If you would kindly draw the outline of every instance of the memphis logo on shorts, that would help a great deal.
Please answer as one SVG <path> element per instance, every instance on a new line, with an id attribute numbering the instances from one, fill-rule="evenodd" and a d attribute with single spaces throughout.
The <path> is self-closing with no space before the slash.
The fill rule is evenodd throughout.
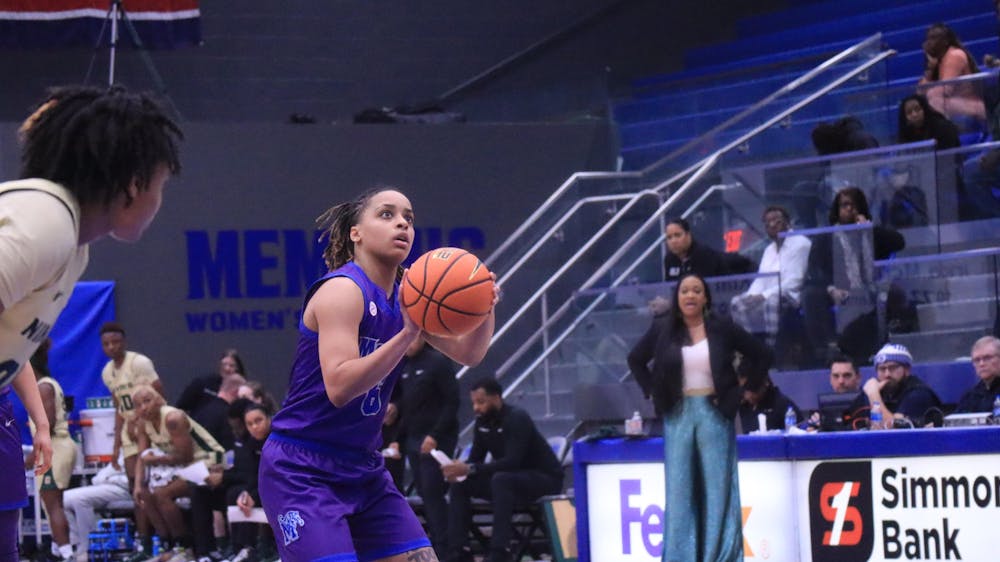
<path id="1" fill-rule="evenodd" d="M 278 516 L 278 522 L 283 535 L 284 543 L 286 546 L 299 539 L 298 527 L 306 525 L 304 521 L 297 510 L 292 510 Z"/>
<path id="2" fill-rule="evenodd" d="M 867 461 L 821 462 L 812 472 L 809 483 L 809 503 L 812 558 L 813 562 L 841 562 L 868 561 L 873 551 L 874 536 L 871 463 Z"/>

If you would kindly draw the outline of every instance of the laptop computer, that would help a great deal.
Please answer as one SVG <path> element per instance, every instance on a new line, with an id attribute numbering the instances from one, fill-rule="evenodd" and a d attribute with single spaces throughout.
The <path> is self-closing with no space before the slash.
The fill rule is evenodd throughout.
<path id="1" fill-rule="evenodd" d="M 847 393 L 820 393 L 817 397 L 821 431 L 849 431 L 854 429 L 854 412 L 858 407 L 857 402 L 861 392 L 849 392 Z"/>

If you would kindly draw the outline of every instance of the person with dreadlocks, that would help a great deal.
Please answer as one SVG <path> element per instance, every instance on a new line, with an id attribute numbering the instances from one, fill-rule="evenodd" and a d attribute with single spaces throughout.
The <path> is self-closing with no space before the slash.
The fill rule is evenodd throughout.
<path id="1" fill-rule="evenodd" d="M 0 562 L 18 561 L 17 540 L 18 511 L 27 504 L 19 430 L 13 419 L 10 390 L 18 395 L 36 429 L 33 446 L 36 476 L 47 473 L 52 463 L 51 429 L 29 359 L 56 321 L 86 265 L 89 243 L 108 235 L 123 241 L 137 241 L 158 211 L 166 179 L 180 171 L 178 144 L 183 135 L 177 125 L 153 99 L 115 87 L 109 89 L 69 87 L 52 90 L 19 129 L 22 146 L 20 179 L 0 184 Z"/>
<path id="2" fill-rule="evenodd" d="M 315 560 L 359 561 L 437 561 L 436 556 L 415 515 L 393 483 L 380 454 L 381 426 L 393 387 L 402 370 L 405 351 L 419 336 L 459 363 L 474 366 L 485 356 L 494 328 L 493 311 L 477 330 L 457 338 L 443 338 L 424 333 L 400 308 L 397 298 L 403 263 L 410 251 L 414 237 L 412 205 L 406 196 L 393 188 L 380 188 L 330 209 L 318 219 L 329 242 L 323 255 L 330 271 L 311 286 L 303 303 L 298 342 L 286 400 L 273 420 L 271 433 L 262 451 L 259 478 L 259 496 L 276 537 L 281 560 L 288 562 Z"/>

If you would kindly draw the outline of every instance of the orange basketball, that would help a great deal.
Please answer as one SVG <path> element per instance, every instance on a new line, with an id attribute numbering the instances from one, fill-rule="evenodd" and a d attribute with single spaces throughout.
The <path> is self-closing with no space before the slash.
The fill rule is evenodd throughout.
<path id="1" fill-rule="evenodd" d="M 425 253 L 411 265 L 401 284 L 400 302 L 413 321 L 425 331 L 433 335 L 449 337 L 458 336 L 471 332 L 483 322 L 491 310 L 494 296 L 493 282 L 489 271 L 476 256 L 460 248 L 443 247 Z"/>

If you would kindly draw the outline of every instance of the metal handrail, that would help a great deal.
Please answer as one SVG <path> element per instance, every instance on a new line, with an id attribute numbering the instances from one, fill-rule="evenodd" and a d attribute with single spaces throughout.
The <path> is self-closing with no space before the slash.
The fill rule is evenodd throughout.
<path id="1" fill-rule="evenodd" d="M 743 144 L 752 138 L 861 73 L 896 53 L 893 49 L 881 53 L 826 84 L 816 92 L 782 111 L 763 123 L 732 141 L 699 163 L 694 175 L 685 182 L 667 201 L 674 201 L 678 197 L 687 193 L 693 183 L 692 179 L 703 173 L 707 164 L 714 164 L 722 155 Z M 639 192 L 617 213 L 613 219 L 604 225 L 540 287 L 535 292 L 494 334 L 491 344 L 503 337 L 511 328 L 543 294 L 550 287 L 590 249 L 643 195 L 658 194 L 667 184 L 662 184 L 653 188 Z M 612 258 L 631 248 L 631 244 L 621 246 Z M 612 261 L 608 261 L 597 271 L 604 272 L 610 268 Z M 535 251 L 547 239 L 540 239 L 530 251 Z M 460 379 L 470 368 L 464 367 L 456 374 Z M 663 212 L 659 210 L 654 217 L 658 217 Z"/>
<path id="2" fill-rule="evenodd" d="M 761 125 L 735 139 L 703 160 L 695 173 L 654 212 L 602 265 L 580 288 L 584 291 L 600 278 L 637 243 L 641 235 L 653 224 L 710 169 L 715 165 L 720 157 L 783 119 L 884 60 L 896 54 L 895 49 L 883 52 L 830 82 L 816 92 L 779 113 Z M 507 397 L 561 344 L 594 308 L 605 298 L 602 294 L 576 317 L 565 330 L 553 340 L 549 341 L 541 354 L 510 384 L 506 387 L 503 396 Z M 581 250 L 568 260 L 536 293 L 528 302 L 533 303 L 570 267 L 577 261 L 585 250 Z M 611 288 L 618 287 L 647 256 L 659 246 L 661 238 L 654 242 L 623 272 L 612 283 Z M 546 324 L 527 339 L 533 342 L 538 338 L 541 331 L 547 329 L 547 325 L 561 317 L 570 306 L 573 300 L 569 300 L 547 319 Z M 494 336 L 494 342 L 517 320 L 525 313 L 529 304 L 520 308 Z M 640 191 L 628 205 L 632 205 L 643 196 L 660 193 L 657 188 Z M 587 242 L 587 249 L 609 229 L 607 224 Z M 498 376 L 504 373 L 513 360 L 512 356 L 497 371 Z M 465 436 L 474 424 L 469 424 L 461 431 L 461 436 Z M 456 376 L 461 377 L 469 368 L 463 368 Z M 524 354 L 518 349 L 518 357 Z"/>
<path id="3" fill-rule="evenodd" d="M 641 179 L 654 172 L 655 166 L 650 166 L 638 172 L 578 172 L 571 175 L 495 250 L 486 259 L 487 264 L 497 264 L 502 255 L 509 250 L 524 233 L 529 232 L 543 215 L 578 181 L 592 179 Z M 881 39 L 880 33 L 867 38 L 835 55 L 809 72 L 783 86 L 763 100 L 750 107 L 754 112 L 765 105 L 801 86 L 825 70 L 870 46 Z M 673 175 L 660 185 L 662 189 L 678 181 L 698 167 L 699 163 L 687 168 L 682 172 Z M 720 131 L 713 129 L 712 131 L 701 135 L 690 143 L 699 143 L 710 135 Z M 737 122 L 731 119 L 726 123 L 730 126 Z M 804 76 L 810 77 L 803 81 Z M 741 119 L 747 116 L 742 114 Z"/>
<path id="4" fill-rule="evenodd" d="M 835 55 L 801 76 L 796 78 L 761 100 L 706 132 L 697 139 L 693 139 L 680 147 L 644 168 L 642 172 L 647 174 L 660 167 L 699 144 L 702 137 L 713 135 L 742 120 L 747 116 L 811 80 L 828 69 L 865 49 L 881 44 L 882 34 L 879 32 L 852 46 Z"/>

